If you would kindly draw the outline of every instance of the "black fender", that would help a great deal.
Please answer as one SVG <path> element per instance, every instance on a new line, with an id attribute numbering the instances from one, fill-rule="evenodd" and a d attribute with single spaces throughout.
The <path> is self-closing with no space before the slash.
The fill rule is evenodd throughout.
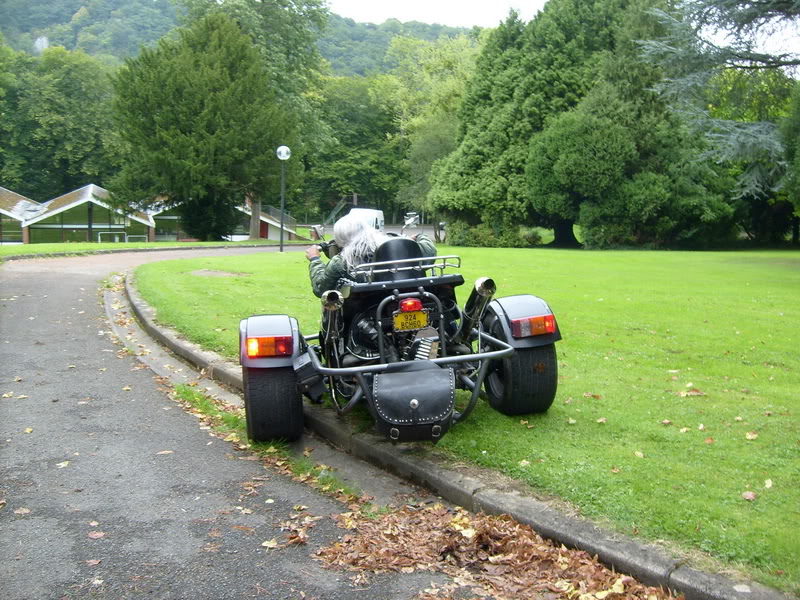
<path id="1" fill-rule="evenodd" d="M 293 362 L 305 349 L 305 342 L 300 333 L 298 324 L 296 319 L 283 314 L 277 315 L 254 315 L 240 321 L 239 332 L 240 354 L 240 364 L 245 367 L 258 368 L 273 368 L 293 366 Z M 251 358 L 247 356 L 246 341 L 247 337 L 269 337 L 271 336 L 291 336 L 293 341 L 292 356 L 269 357 Z"/>
<path id="2" fill-rule="evenodd" d="M 498 319 L 505 335 L 505 341 L 514 348 L 529 348 L 551 344 L 562 339 L 559 326 L 556 319 L 556 329 L 554 333 L 521 338 L 512 337 L 511 320 L 519 318 L 549 315 L 555 316 L 546 301 L 539 297 L 526 294 L 495 298 L 487 307 L 486 314 L 494 314 Z"/>

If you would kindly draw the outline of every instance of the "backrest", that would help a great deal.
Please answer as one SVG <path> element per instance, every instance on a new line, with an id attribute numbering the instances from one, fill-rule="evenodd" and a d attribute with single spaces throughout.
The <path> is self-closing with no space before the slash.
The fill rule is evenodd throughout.
<path id="1" fill-rule="evenodd" d="M 374 255 L 373 262 L 390 262 L 408 259 L 422 258 L 422 252 L 420 246 L 415 241 L 405 237 L 393 237 L 383 242 L 376 250 Z M 421 266 L 419 269 L 407 270 L 392 273 L 392 272 L 375 273 L 374 277 L 374 281 L 391 281 L 423 276 L 424 272 Z"/>

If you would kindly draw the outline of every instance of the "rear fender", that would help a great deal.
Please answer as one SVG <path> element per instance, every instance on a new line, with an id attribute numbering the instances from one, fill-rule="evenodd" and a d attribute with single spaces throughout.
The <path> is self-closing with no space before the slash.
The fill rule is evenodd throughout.
<path id="1" fill-rule="evenodd" d="M 240 354 L 240 365 L 255 368 L 274 368 L 292 366 L 294 359 L 300 355 L 304 345 L 296 319 L 285 315 L 254 315 L 240 321 L 239 332 Z M 293 340 L 293 356 L 248 358 L 246 348 L 246 338 L 251 337 L 269 337 L 272 336 L 291 336 Z"/>
<path id="2" fill-rule="evenodd" d="M 556 329 L 554 333 L 515 339 L 512 335 L 511 321 L 518 318 L 549 315 L 553 313 L 548 304 L 542 298 L 531 295 L 515 295 L 494 299 L 487 308 L 487 313 L 496 314 L 505 335 L 505 341 L 515 348 L 527 348 L 548 345 L 562 339 L 559 326 L 556 319 Z"/>

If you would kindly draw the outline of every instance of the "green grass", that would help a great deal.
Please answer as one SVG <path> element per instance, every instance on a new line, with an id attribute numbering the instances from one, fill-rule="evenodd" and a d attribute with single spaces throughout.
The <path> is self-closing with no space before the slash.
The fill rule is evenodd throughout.
<path id="1" fill-rule="evenodd" d="M 141 249 L 142 248 L 159 249 L 189 247 L 216 247 L 260 244 L 267 245 L 277 245 L 278 241 L 270 240 L 258 240 L 260 241 L 222 242 L 140 242 L 118 243 L 107 242 L 95 243 L 86 242 L 64 243 L 47 243 L 8 245 L 0 245 L 0 259 L 5 256 L 52 254 L 89 254 L 107 250 Z M 297 244 L 307 244 L 308 240 L 298 240 L 284 243 Z"/>
<path id="2" fill-rule="evenodd" d="M 495 469 L 530 484 L 540 495 L 560 497 L 578 507 L 581 513 L 626 533 L 662 541 L 698 557 L 700 567 L 736 569 L 767 584 L 797 594 L 800 590 L 800 449 L 798 324 L 800 320 L 800 254 L 791 252 L 613 252 L 440 248 L 440 253 L 460 253 L 466 280 L 487 274 L 497 281 L 498 296 L 529 292 L 544 297 L 556 313 L 564 338 L 558 345 L 560 380 L 556 403 L 547 414 L 523 419 L 502 416 L 481 402 L 469 419 L 452 430 L 433 451 Z M 287 313 L 297 317 L 305 334 L 316 333 L 320 306 L 310 292 L 305 258 L 299 253 L 159 262 L 137 270 L 138 287 L 145 298 L 158 309 L 159 320 L 177 327 L 195 341 L 236 359 L 238 319 L 254 313 Z M 209 278 L 192 274 L 201 268 L 239 273 L 231 278 Z M 753 502 L 741 498 L 747 490 L 758 494 Z M 704 395 L 680 395 L 695 388 Z"/>

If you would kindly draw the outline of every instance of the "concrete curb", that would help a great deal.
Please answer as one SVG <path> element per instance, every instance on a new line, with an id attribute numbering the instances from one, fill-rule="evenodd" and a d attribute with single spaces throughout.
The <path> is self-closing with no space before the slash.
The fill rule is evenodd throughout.
<path id="1" fill-rule="evenodd" d="M 701 572 L 684 565 L 661 549 L 621 535 L 615 535 L 603 530 L 587 520 L 566 514 L 546 503 L 513 490 L 515 483 L 502 477 L 491 477 L 503 481 L 502 489 L 477 477 L 465 474 L 426 458 L 412 446 L 403 444 L 393 445 L 377 435 L 355 432 L 331 410 L 306 403 L 304 407 L 306 426 L 338 447 L 358 457 L 430 489 L 448 501 L 474 512 L 482 511 L 488 514 L 508 514 L 518 521 L 528 525 L 544 537 L 566 546 L 583 550 L 620 572 L 629 574 L 646 584 L 671 589 L 685 596 L 686 600 L 786 600 L 789 596 L 755 582 L 738 582 L 722 576 Z M 146 332 L 175 353 L 202 370 L 209 376 L 237 389 L 242 390 L 242 379 L 240 370 L 215 353 L 209 352 L 182 338 L 173 330 L 157 326 L 154 319 L 155 311 L 144 302 L 126 277 L 125 288 L 134 314 Z"/>

